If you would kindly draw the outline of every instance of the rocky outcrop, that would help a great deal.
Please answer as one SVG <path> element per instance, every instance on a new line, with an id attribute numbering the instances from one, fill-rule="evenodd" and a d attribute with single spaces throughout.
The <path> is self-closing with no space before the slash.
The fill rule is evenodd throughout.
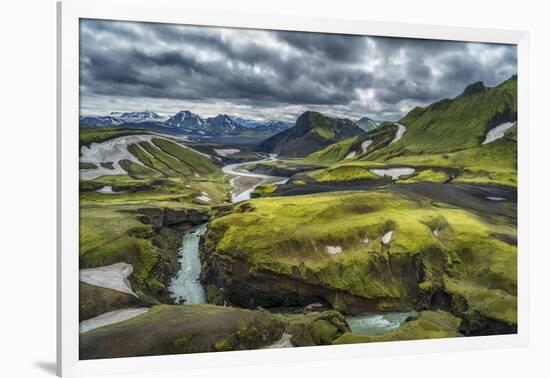
<path id="1" fill-rule="evenodd" d="M 190 223 L 193 225 L 199 225 L 209 220 L 210 216 L 207 210 L 203 210 L 188 208 L 182 209 L 160 208 L 145 208 L 137 210 L 139 220 L 145 224 L 151 224 L 156 229 L 164 227 L 176 226 L 183 223 Z"/>
<path id="2" fill-rule="evenodd" d="M 415 306 L 418 282 L 422 280 L 423 268 L 419 258 L 413 255 L 379 255 L 376 261 L 367 268 L 371 273 L 371 280 L 378 282 L 385 282 L 389 285 L 400 288 L 399 293 L 394 296 L 377 295 L 369 296 L 356 294 L 352 288 L 348 290 L 332 287 L 330 281 L 331 272 L 317 271 L 296 267 L 290 272 L 279 272 L 255 266 L 246 261 L 218 255 L 205 248 L 203 243 L 202 250 L 203 268 L 200 280 L 207 286 L 208 302 L 221 304 L 226 303 L 244 308 L 291 306 L 304 306 L 316 302 L 328 303 L 333 308 L 348 314 L 358 314 L 370 312 L 410 310 Z"/>
<path id="3" fill-rule="evenodd" d="M 142 307 L 147 305 L 147 303 L 133 295 L 110 289 L 90 285 L 83 282 L 79 282 L 79 321 L 81 321 L 95 317 L 106 312 L 122 309 L 136 307 Z"/>

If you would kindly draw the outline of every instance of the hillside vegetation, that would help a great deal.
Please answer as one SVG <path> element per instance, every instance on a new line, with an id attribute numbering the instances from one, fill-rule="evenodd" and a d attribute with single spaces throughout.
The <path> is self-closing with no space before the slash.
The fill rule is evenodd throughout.
<path id="1" fill-rule="evenodd" d="M 448 299 L 440 305 L 465 318 L 478 316 L 512 326 L 516 324 L 515 312 L 516 294 L 516 247 L 493 237 L 497 234 L 515 237 L 515 228 L 497 219 L 487 220 L 465 210 L 385 192 L 367 192 L 339 193 L 289 197 L 260 198 L 239 206 L 231 213 L 211 222 L 204 243 L 205 280 L 217 283 L 225 300 L 240 306 L 270 306 L 319 300 L 328 302 L 337 310 L 350 313 L 409 310 L 437 300 L 440 295 Z M 382 237 L 392 231 L 391 242 L 383 244 Z M 337 254 L 329 253 L 336 246 Z"/>

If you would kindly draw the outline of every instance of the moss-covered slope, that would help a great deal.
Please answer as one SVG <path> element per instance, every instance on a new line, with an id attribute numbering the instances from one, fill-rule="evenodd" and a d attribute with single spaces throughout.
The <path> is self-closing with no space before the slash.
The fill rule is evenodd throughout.
<path id="1" fill-rule="evenodd" d="M 492 88 L 486 88 L 482 85 L 470 86 L 460 95 L 452 99 L 445 99 L 423 108 L 415 108 L 398 122 L 404 125 L 407 129 L 401 140 L 372 154 L 367 158 L 372 159 L 405 155 L 418 155 L 425 154 L 446 153 L 468 148 L 479 146 L 490 129 L 504 122 L 514 122 L 517 118 L 517 77 L 515 76 Z"/>
<path id="2" fill-rule="evenodd" d="M 305 304 L 321 300 L 329 303 L 337 310 L 352 313 L 441 307 L 465 317 L 480 315 L 513 327 L 516 323 L 516 247 L 492 236 L 496 234 L 515 237 L 515 225 L 499 219 L 483 219 L 468 211 L 402 195 L 381 192 L 341 193 L 256 199 L 236 207 L 233 212 L 210 223 L 203 247 L 203 281 L 209 285 L 210 300 L 222 299 L 244 307 Z M 390 232 L 392 241 L 385 243 L 381 239 Z"/>

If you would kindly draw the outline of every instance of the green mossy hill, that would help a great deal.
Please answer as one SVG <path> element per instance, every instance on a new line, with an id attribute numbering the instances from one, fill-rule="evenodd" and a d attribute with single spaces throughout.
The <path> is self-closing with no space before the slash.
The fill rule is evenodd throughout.
<path id="1" fill-rule="evenodd" d="M 264 185 L 261 185 L 255 188 L 253 192 L 251 194 L 251 198 L 256 198 L 263 197 L 267 196 L 271 194 L 276 190 L 277 186 L 278 185 L 272 184 L 268 184 Z"/>
<path id="2" fill-rule="evenodd" d="M 346 139 L 342 141 L 332 144 L 321 150 L 313 153 L 309 155 L 305 158 L 305 162 L 313 164 L 332 164 L 346 159 L 357 158 L 361 157 L 362 159 L 377 150 L 387 146 L 394 138 L 398 126 L 393 123 L 384 122 L 377 128 L 361 135 Z"/>
<path id="3" fill-rule="evenodd" d="M 445 99 L 423 108 L 415 108 L 398 122 L 404 125 L 407 129 L 401 140 L 370 155 L 369 159 L 407 155 L 413 155 L 447 153 L 467 148 L 479 146 L 491 128 L 505 122 L 514 122 L 517 117 L 517 77 L 514 76 L 493 88 L 484 88 L 484 90 L 467 90 L 462 94 L 452 99 Z"/>
<path id="4" fill-rule="evenodd" d="M 334 192 L 336 193 L 290 197 L 270 197 L 255 199 L 237 206 L 233 212 L 210 222 L 203 248 L 203 281 L 223 289 L 216 293 L 231 303 L 244 307 L 261 305 L 265 307 L 295 304 L 306 304 L 316 300 L 329 302 L 336 310 L 350 313 L 431 308 L 439 306 L 460 315 L 468 316 L 477 312 L 482 316 L 510 324 L 515 323 L 516 269 L 516 247 L 493 237 L 494 233 L 515 238 L 515 227 L 498 219 L 482 218 L 465 210 L 421 199 L 411 199 L 404 195 L 381 192 Z M 390 231 L 394 231 L 389 245 L 382 244 L 381 238 Z M 494 312 L 499 306 L 507 308 L 498 317 Z"/>
<path id="5" fill-rule="evenodd" d="M 374 163 L 365 164 L 363 163 L 349 162 L 351 163 L 336 164 L 324 169 L 311 172 L 308 172 L 306 176 L 309 178 L 319 182 L 351 182 L 359 180 L 380 180 L 381 178 L 369 170 L 373 168 L 384 167 L 380 164 Z"/>
<path id="6" fill-rule="evenodd" d="M 269 138 L 260 144 L 259 151 L 280 154 L 278 155 L 293 157 L 304 157 L 314 152 L 322 149 L 336 142 L 364 134 L 364 131 L 348 119 L 331 118 L 317 112 L 307 111 L 298 117 L 295 126 L 278 134 Z"/>
<path id="7" fill-rule="evenodd" d="M 223 173 L 210 159 L 184 147 L 170 141 L 153 139 L 152 143 L 146 142 L 131 145 L 127 148 L 142 164 L 127 160 L 119 161 L 120 166 L 127 171 L 127 175 L 107 175 L 88 180 L 80 180 L 81 200 L 81 205 L 98 204 L 103 206 L 107 204 L 120 205 L 127 203 L 136 204 L 165 206 L 171 208 L 177 208 L 183 205 L 209 205 L 227 202 L 230 187 Z M 102 186 L 111 186 L 116 195 L 110 194 L 96 193 Z M 198 200 L 205 192 L 210 199 L 209 203 L 205 203 Z"/>
<path id="8" fill-rule="evenodd" d="M 351 333 L 347 333 L 337 339 L 334 344 L 370 343 L 373 342 L 398 341 L 445 338 L 459 337 L 463 336 L 459 331 L 461 319 L 454 316 L 448 312 L 440 311 L 422 311 L 413 318 L 407 321 L 400 327 L 381 335 L 359 335 Z"/>
<path id="9" fill-rule="evenodd" d="M 210 305 L 181 305 L 177 306 L 159 305 L 151 308 L 147 313 L 132 319 L 86 332 L 80 336 L 80 359 L 91 359 L 193 353 L 220 351 L 257 349 L 271 345 L 280 340 L 284 333 L 294 332 L 290 341 L 298 346 L 330 344 L 345 332 L 349 331 L 341 315 L 334 312 L 306 315 L 277 315 L 264 310 L 252 310 Z"/>
<path id="10" fill-rule="evenodd" d="M 199 174 L 219 176 L 223 174 L 217 165 L 208 157 L 174 142 L 164 139 L 154 138 L 152 140 L 153 144 L 164 152 L 174 157 L 183 163 L 189 166 L 191 170 Z"/>

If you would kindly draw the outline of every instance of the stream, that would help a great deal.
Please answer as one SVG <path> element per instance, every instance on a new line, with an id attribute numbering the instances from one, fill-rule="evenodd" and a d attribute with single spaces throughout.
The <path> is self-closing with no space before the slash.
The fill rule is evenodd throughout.
<path id="1" fill-rule="evenodd" d="M 416 315 L 414 310 L 409 312 L 396 312 L 380 314 L 367 314 L 356 316 L 346 316 L 346 320 L 352 332 L 356 334 L 367 335 L 379 335 L 400 327 L 408 317 Z"/>
<path id="2" fill-rule="evenodd" d="M 276 184 L 283 184 L 287 182 L 289 178 L 287 177 L 281 177 L 262 174 L 251 172 L 241 167 L 250 164 L 256 164 L 266 162 L 276 161 L 278 156 L 270 153 L 269 157 L 260 160 L 231 164 L 222 167 L 222 171 L 226 174 L 232 176 L 230 183 L 235 188 L 232 192 L 232 202 L 236 203 L 251 199 L 251 194 L 255 188 L 270 181 Z M 258 182 L 243 190 L 239 191 L 235 183 L 240 177 L 256 178 L 260 179 Z"/>
<path id="3" fill-rule="evenodd" d="M 200 237 L 206 232 L 207 226 L 207 222 L 187 230 L 184 234 L 179 259 L 181 267 L 177 274 L 172 280 L 168 288 L 172 298 L 175 303 L 195 304 L 201 304 L 206 303 L 206 298 L 205 291 L 199 280 L 201 269 L 201 264 L 199 254 Z"/>
<path id="4" fill-rule="evenodd" d="M 206 231 L 207 227 L 207 222 L 187 230 L 184 234 L 182 244 L 179 255 L 180 269 L 172 280 L 168 289 L 172 299 L 175 303 L 194 304 L 200 304 L 207 303 L 204 289 L 200 282 L 201 264 L 199 254 L 200 239 Z M 275 181 L 276 184 L 281 184 L 286 182 L 288 178 L 254 173 L 241 168 L 243 165 L 272 161 L 276 160 L 275 154 L 260 160 L 226 165 L 222 169 L 224 173 L 233 176 L 230 182 L 235 187 L 235 180 L 241 177 L 248 177 L 259 178 L 260 181 L 247 188 L 243 191 L 239 193 L 232 192 L 232 202 L 235 203 L 250 199 L 250 194 L 257 186 L 270 181 Z"/>

